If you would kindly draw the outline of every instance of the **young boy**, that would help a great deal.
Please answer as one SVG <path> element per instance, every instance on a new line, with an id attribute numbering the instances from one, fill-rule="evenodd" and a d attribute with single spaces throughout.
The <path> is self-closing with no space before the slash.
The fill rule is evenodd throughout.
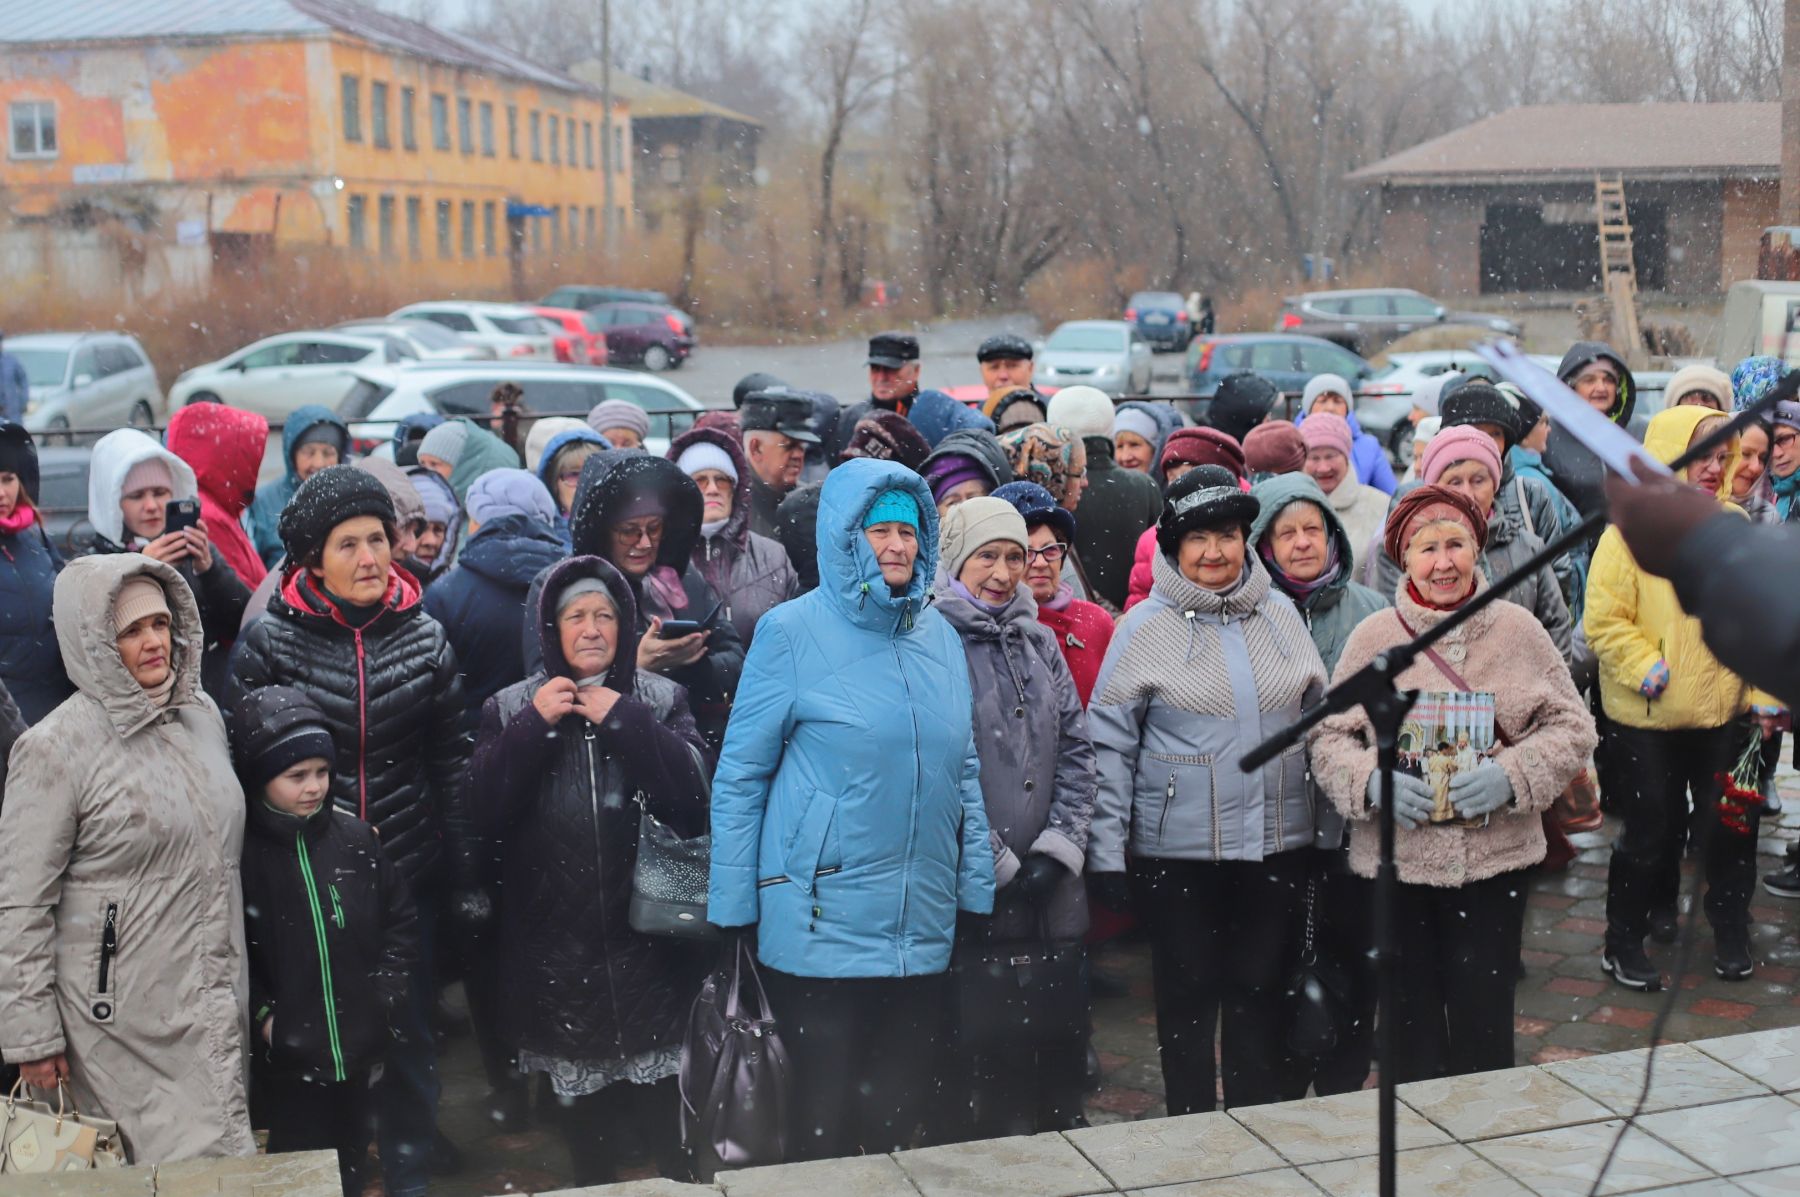
<path id="1" fill-rule="evenodd" d="M 405 1000 L 409 973 L 417 959 L 414 907 L 398 873 L 385 857 L 373 827 L 332 806 L 328 788 L 336 754 L 325 716 L 308 696 L 291 687 L 269 686 L 249 693 L 235 714 L 237 766 L 250 807 L 242 861 L 255 1059 L 252 1075 L 257 1124 L 269 1127 L 268 1152 L 337 1149 L 346 1197 L 359 1197 L 368 1143 L 372 1137 L 370 1075 L 390 1042 L 390 1012 Z"/>

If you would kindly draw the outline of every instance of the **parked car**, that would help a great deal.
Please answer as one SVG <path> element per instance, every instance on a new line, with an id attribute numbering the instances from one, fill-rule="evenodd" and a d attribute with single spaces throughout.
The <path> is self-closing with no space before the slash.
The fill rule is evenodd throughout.
<path id="1" fill-rule="evenodd" d="M 283 334 L 258 341 L 214 362 L 191 369 L 178 377 L 169 392 L 170 411 L 194 402 L 216 402 L 262 414 L 277 428 L 296 408 L 309 404 L 334 405 L 352 385 L 354 367 L 411 359 L 415 356 L 410 348 L 396 338 L 325 331 L 308 331 Z"/>
<path id="2" fill-rule="evenodd" d="M 494 360 L 496 356 L 491 346 L 474 342 L 440 324 L 424 319 L 392 320 L 378 318 L 341 323 L 332 327 L 336 331 L 371 336 L 389 336 L 407 344 L 420 360 L 456 360 L 465 361 Z"/>
<path id="3" fill-rule="evenodd" d="M 528 306 L 487 302 L 436 301 L 408 305 L 391 314 L 389 319 L 425 319 L 461 334 L 471 341 L 489 346 L 500 359 L 529 359 L 556 360 L 553 339 L 534 310 Z"/>
<path id="4" fill-rule="evenodd" d="M 1189 391 L 1208 401 L 1224 376 L 1244 369 L 1266 377 L 1279 390 L 1297 396 L 1312 377 L 1322 373 L 1340 374 L 1355 388 L 1374 373 L 1374 367 L 1359 356 L 1331 342 L 1310 336 L 1254 333 L 1218 335 L 1195 340 L 1188 350 L 1186 365 Z"/>
<path id="5" fill-rule="evenodd" d="M 1717 361 L 1727 370 L 1747 356 L 1774 355 L 1792 365 L 1800 365 L 1800 283 L 1764 280 L 1745 280 L 1733 284 L 1728 291 L 1720 325 Z"/>
<path id="6" fill-rule="evenodd" d="M 1355 409 L 1360 428 L 1382 441 L 1393 460 L 1403 465 L 1410 464 L 1412 453 L 1412 425 L 1409 419 L 1414 391 L 1428 379 L 1454 371 L 1495 381 L 1496 374 L 1483 359 L 1466 350 L 1401 352 L 1384 355 L 1372 375 L 1357 386 Z M 1553 359 L 1548 366 L 1553 372 L 1556 364 Z"/>
<path id="7" fill-rule="evenodd" d="M 661 291 L 597 285 L 572 284 L 558 287 L 536 302 L 540 306 L 586 310 L 606 303 L 627 302 L 642 303 L 657 306 L 672 306 L 670 297 Z"/>
<path id="8" fill-rule="evenodd" d="M 1093 320 L 1064 322 L 1055 329 L 1036 356 L 1035 380 L 1058 385 L 1092 385 L 1114 396 L 1147 393 L 1153 376 L 1152 349 L 1132 324 L 1123 321 Z"/>
<path id="9" fill-rule="evenodd" d="M 1187 348 L 1194 336 L 1194 330 L 1183 297 L 1173 292 L 1161 291 L 1140 291 L 1131 296 L 1124 313 L 1124 320 L 1134 325 L 1139 333 L 1153 348 L 1178 352 Z"/>
<path id="10" fill-rule="evenodd" d="M 72 428 L 112 428 L 128 424 L 146 428 L 156 425 L 164 413 L 163 396 L 156 372 L 141 344 L 132 335 L 109 332 L 24 334 L 6 338 L 6 348 L 25 368 L 30 390 L 23 423 L 35 434 L 51 434 Z"/>
<path id="11" fill-rule="evenodd" d="M 605 337 L 610 363 L 640 363 L 646 370 L 657 371 L 678 368 L 692 352 L 697 340 L 677 311 L 671 307 L 636 303 L 610 303 L 595 306 L 589 313 Z"/>
<path id="12" fill-rule="evenodd" d="M 573 364 L 606 365 L 609 360 L 609 353 L 602 326 L 594 314 L 580 309 L 536 306 L 532 309 L 544 320 L 554 326 L 557 343 L 558 360 Z"/>
<path id="13" fill-rule="evenodd" d="M 356 372 L 353 384 L 334 409 L 348 423 L 358 452 L 392 453 L 390 440 L 397 422 L 408 415 L 434 411 L 447 417 L 489 418 L 492 391 L 506 381 L 523 388 L 523 408 L 535 415 L 557 414 L 583 417 L 593 406 L 607 399 L 623 399 L 638 405 L 651 414 L 651 431 L 645 446 L 653 453 L 666 453 L 668 442 L 688 429 L 705 407 L 678 386 L 640 373 L 610 368 L 570 366 L 543 362 L 477 363 L 412 362 L 368 367 Z"/>
<path id="14" fill-rule="evenodd" d="M 1383 288 L 1310 292 L 1285 298 L 1275 327 L 1276 331 L 1315 336 L 1331 341 L 1360 354 L 1370 355 L 1406 334 L 1435 325 L 1467 325 L 1485 335 L 1497 334 L 1518 339 L 1523 329 L 1513 320 L 1487 313 L 1452 311 L 1439 302 L 1411 289 Z"/>

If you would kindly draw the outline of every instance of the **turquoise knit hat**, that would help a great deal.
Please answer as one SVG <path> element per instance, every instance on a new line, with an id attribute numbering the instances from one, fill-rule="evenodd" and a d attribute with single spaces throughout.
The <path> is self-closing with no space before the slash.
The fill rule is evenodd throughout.
<path id="1" fill-rule="evenodd" d="M 870 507 L 862 522 L 864 528 L 887 522 L 902 522 L 918 528 L 920 524 L 920 517 L 917 503 L 911 495 L 899 489 L 889 489 L 880 493 Z"/>

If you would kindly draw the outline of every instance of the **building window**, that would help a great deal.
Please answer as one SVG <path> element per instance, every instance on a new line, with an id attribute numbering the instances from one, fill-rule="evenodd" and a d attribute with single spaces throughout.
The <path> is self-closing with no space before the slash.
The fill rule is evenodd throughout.
<path id="1" fill-rule="evenodd" d="M 542 141 L 541 114 L 533 110 L 529 115 L 529 124 L 531 159 L 539 162 L 543 161 Z"/>
<path id="2" fill-rule="evenodd" d="M 495 157 L 494 118 L 493 103 L 484 101 L 480 106 L 479 113 L 481 145 L 481 151 L 484 156 Z"/>
<path id="3" fill-rule="evenodd" d="M 436 205 L 437 251 L 439 257 L 445 259 L 453 258 L 452 203 L 448 200 L 439 200 Z"/>
<path id="4" fill-rule="evenodd" d="M 496 205 L 494 201 L 486 201 L 483 206 L 483 251 L 486 256 L 493 257 L 496 251 Z"/>
<path id="5" fill-rule="evenodd" d="M 448 101 L 446 96 L 440 93 L 433 93 L 430 97 L 430 114 L 432 143 L 435 149 L 446 151 L 450 150 L 450 143 L 448 123 Z"/>
<path id="6" fill-rule="evenodd" d="M 29 101 L 10 104 L 11 156 L 15 158 L 43 158 L 56 157 L 58 150 L 55 111 L 53 102 L 33 102 Z"/>
<path id="7" fill-rule="evenodd" d="M 474 137 L 472 113 L 472 102 L 468 98 L 458 97 L 457 104 L 458 141 L 460 152 L 466 154 L 474 154 Z"/>
<path id="8" fill-rule="evenodd" d="M 389 85 L 385 82 L 375 81 L 371 83 L 370 104 L 370 125 L 372 143 L 376 148 L 390 148 L 388 103 L 389 97 Z"/>
<path id="9" fill-rule="evenodd" d="M 615 211 L 614 230 L 624 230 L 626 227 L 626 209 L 624 205 L 615 205 Z"/>
<path id="10" fill-rule="evenodd" d="M 341 77 L 341 97 L 343 132 L 345 140 L 352 142 L 362 141 L 360 113 L 360 79 L 354 75 L 346 74 Z"/>
<path id="11" fill-rule="evenodd" d="M 392 258 L 395 253 L 395 198 L 391 195 L 381 195 L 378 201 L 378 242 L 380 255 L 385 258 Z"/>
<path id="12" fill-rule="evenodd" d="M 577 154 L 577 135 L 576 122 L 571 118 L 566 121 L 567 145 L 567 162 L 572 168 L 579 165 Z"/>
<path id="13" fill-rule="evenodd" d="M 461 205 L 462 228 L 461 250 L 463 258 L 474 258 L 476 251 L 476 203 L 472 201 L 463 201 Z"/>
<path id="14" fill-rule="evenodd" d="M 419 197 L 413 196 L 406 199 L 407 232 L 408 254 L 411 259 L 418 260 L 422 254 L 422 202 Z"/>
<path id="15" fill-rule="evenodd" d="M 348 244 L 351 249 L 358 250 L 366 249 L 366 198 L 356 193 L 347 197 L 347 228 Z"/>
<path id="16" fill-rule="evenodd" d="M 561 206 L 553 206 L 550 213 L 551 247 L 553 253 L 560 252 L 562 243 Z"/>
<path id="17" fill-rule="evenodd" d="M 663 183 L 670 185 L 677 185 L 681 182 L 683 172 L 680 147 L 674 144 L 664 144 L 660 150 L 660 176 Z"/>
<path id="18" fill-rule="evenodd" d="M 594 244 L 596 236 L 596 208 L 591 205 L 586 208 L 585 217 L 585 241 L 590 247 Z"/>
<path id="19" fill-rule="evenodd" d="M 516 106 L 508 105 L 506 110 L 508 150 L 510 158 L 516 159 L 520 157 L 519 145 L 518 110 Z"/>
<path id="20" fill-rule="evenodd" d="M 559 117 L 552 113 L 548 118 L 548 132 L 550 163 L 555 164 L 561 163 Z"/>
<path id="21" fill-rule="evenodd" d="M 585 168 L 591 170 L 595 168 L 595 162 L 593 126 L 591 121 L 583 121 L 582 126 Z"/>
<path id="22" fill-rule="evenodd" d="M 401 136 L 403 148 L 407 150 L 417 150 L 417 144 L 415 122 L 415 89 L 411 87 L 401 87 L 400 112 Z"/>

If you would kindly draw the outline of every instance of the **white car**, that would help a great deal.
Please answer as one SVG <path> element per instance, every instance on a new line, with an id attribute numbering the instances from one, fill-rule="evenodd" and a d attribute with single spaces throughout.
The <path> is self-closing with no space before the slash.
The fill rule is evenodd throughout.
<path id="1" fill-rule="evenodd" d="M 544 320 L 528 306 L 488 302 L 441 301 L 411 304 L 390 314 L 389 320 L 427 320 L 460 334 L 468 341 L 490 347 L 501 360 L 532 359 L 555 361 L 554 341 Z"/>
<path id="2" fill-rule="evenodd" d="M 511 381 L 524 389 L 523 406 L 533 415 L 565 415 L 582 419 L 598 402 L 621 398 L 647 410 L 652 428 L 644 446 L 651 454 L 664 455 L 671 440 L 692 426 L 696 417 L 707 409 L 684 390 L 657 377 L 621 369 L 534 362 L 463 363 L 422 361 L 358 369 L 353 387 L 340 401 L 335 412 L 349 424 L 353 442 L 360 450 L 389 455 L 396 424 L 406 416 L 433 412 L 451 418 L 468 417 L 483 421 L 491 417 L 490 397 L 497 386 Z"/>
<path id="3" fill-rule="evenodd" d="M 496 360 L 496 355 L 491 346 L 476 342 L 437 323 L 422 319 L 395 320 L 384 318 L 373 318 L 359 321 L 349 321 L 333 326 L 333 331 L 366 336 L 385 336 L 392 337 L 410 346 L 419 360 L 487 361 Z"/>
<path id="4" fill-rule="evenodd" d="M 1154 367 L 1151 347 L 1131 323 L 1111 320 L 1088 320 L 1063 323 L 1051 334 L 1037 355 L 1034 376 L 1039 383 L 1059 387 L 1088 384 L 1116 398 L 1125 394 L 1143 394 L 1149 391 Z"/>
<path id="5" fill-rule="evenodd" d="M 163 397 L 155 369 L 137 338 L 124 333 L 48 333 L 11 336 L 5 340 L 5 350 L 19 359 L 27 374 L 29 395 L 24 416 L 24 426 L 35 434 L 51 434 L 72 428 L 108 430 L 129 424 L 142 428 L 152 428 L 163 416 Z"/>
<path id="6" fill-rule="evenodd" d="M 1409 416 L 1414 391 L 1430 378 L 1454 372 L 1495 381 L 1498 376 L 1482 358 L 1469 350 L 1438 350 L 1380 355 L 1376 372 L 1356 388 L 1355 413 L 1361 429 L 1385 443 L 1392 459 L 1403 465 L 1410 465 L 1413 441 Z M 1531 360 L 1554 373 L 1560 361 L 1554 356 L 1529 355 Z"/>
<path id="7" fill-rule="evenodd" d="M 324 331 L 286 333 L 259 341 L 215 362 L 182 373 L 171 388 L 169 398 L 171 411 L 194 402 L 216 402 L 261 414 L 277 429 L 295 409 L 313 403 L 333 408 L 355 381 L 353 369 L 412 358 L 413 350 L 394 338 Z"/>

